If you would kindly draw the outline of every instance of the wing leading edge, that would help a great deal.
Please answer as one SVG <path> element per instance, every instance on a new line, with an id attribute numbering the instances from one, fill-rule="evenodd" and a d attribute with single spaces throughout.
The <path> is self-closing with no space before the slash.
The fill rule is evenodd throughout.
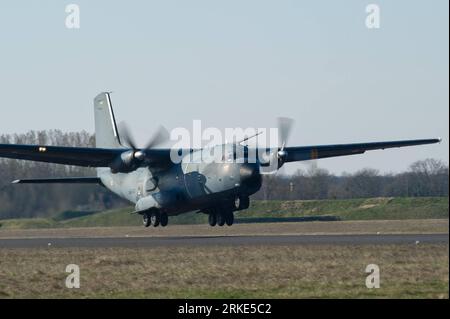
<path id="1" fill-rule="evenodd" d="M 367 143 L 342 144 L 328 145 L 305 146 L 299 147 L 286 147 L 287 155 L 285 162 L 289 162 L 302 161 L 325 158 L 351 155 L 362 154 L 370 150 L 383 150 L 389 148 L 395 148 L 419 145 L 438 143 L 441 142 L 441 139 L 420 139 L 416 140 L 409 140 L 391 141 Z"/>
<path id="2" fill-rule="evenodd" d="M 103 185 L 100 178 L 96 177 L 71 177 L 67 178 L 56 178 L 34 179 L 19 179 L 12 182 L 12 184 L 94 184 Z"/>

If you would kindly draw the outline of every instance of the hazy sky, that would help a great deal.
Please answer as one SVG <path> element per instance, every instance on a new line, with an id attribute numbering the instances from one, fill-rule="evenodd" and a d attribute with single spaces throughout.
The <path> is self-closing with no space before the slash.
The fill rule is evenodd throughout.
<path id="1" fill-rule="evenodd" d="M 270 127 L 276 125 L 276 116 L 287 116 L 297 120 L 289 145 L 302 145 L 359 142 L 417 138 L 443 137 L 443 144 L 373 152 L 359 156 L 321 160 L 318 165 L 337 173 L 373 167 L 385 173 L 405 170 L 413 161 L 430 157 L 449 160 L 449 33 L 448 0 L 418 1 L 362 1 L 238 0 L 216 1 L 53 1 L 43 0 L 35 1 L 1 0 L 0 5 L 0 133 L 24 132 L 30 129 L 94 130 L 92 99 L 98 92 L 106 90 L 114 91 L 112 98 L 118 120 L 127 122 L 143 145 L 158 124 L 162 124 L 168 128 L 183 127 L 191 128 L 193 119 L 201 119 L 205 126 L 226 127 Z M 75 30 L 65 28 L 65 6 L 70 3 L 78 4 L 81 11 L 81 29 Z M 374 2 L 381 7 L 381 29 L 366 29 L 366 6 Z M 305 164 L 289 164 L 289 170 L 305 168 Z"/>

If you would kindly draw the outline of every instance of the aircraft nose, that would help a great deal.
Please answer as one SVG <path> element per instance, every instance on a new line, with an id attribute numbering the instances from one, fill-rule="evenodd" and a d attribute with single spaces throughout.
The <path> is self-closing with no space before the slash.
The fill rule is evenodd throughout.
<path id="1" fill-rule="evenodd" d="M 259 189 L 261 185 L 261 177 L 259 169 L 259 166 L 256 164 L 244 163 L 240 168 L 240 173 L 241 185 L 246 187 L 249 188 L 254 188 Z"/>

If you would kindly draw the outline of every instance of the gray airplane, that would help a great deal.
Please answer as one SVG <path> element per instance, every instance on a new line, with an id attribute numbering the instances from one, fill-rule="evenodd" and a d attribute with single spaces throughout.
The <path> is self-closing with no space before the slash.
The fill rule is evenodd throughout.
<path id="1" fill-rule="evenodd" d="M 234 221 L 234 212 L 247 209 L 250 202 L 249 197 L 261 188 L 263 168 L 274 162 L 277 169 L 290 162 L 359 154 L 372 150 L 438 143 L 441 139 L 427 139 L 348 144 L 287 147 L 286 143 L 292 122 L 286 119 L 282 121 L 279 129 L 280 147 L 269 149 L 251 148 L 244 144 L 248 137 L 241 141 L 217 146 L 223 154 L 223 161 L 205 162 L 194 160 L 210 156 L 211 149 L 181 149 L 177 151 L 181 158 L 179 162 L 172 161 L 173 149 L 154 147 L 167 139 L 167 131 L 161 130 L 151 140 L 145 148 L 138 148 L 125 127 L 119 132 L 116 124 L 109 92 L 104 92 L 94 98 L 96 148 L 92 148 L 37 145 L 24 145 L 0 144 L 0 157 L 97 168 L 97 177 L 85 177 L 15 180 L 14 184 L 35 183 L 84 183 L 99 184 L 135 204 L 135 213 L 142 215 L 144 226 L 167 226 L 168 217 L 192 211 L 197 211 L 207 214 L 210 226 L 232 225 Z M 250 160 L 250 154 L 256 154 L 255 160 Z"/>

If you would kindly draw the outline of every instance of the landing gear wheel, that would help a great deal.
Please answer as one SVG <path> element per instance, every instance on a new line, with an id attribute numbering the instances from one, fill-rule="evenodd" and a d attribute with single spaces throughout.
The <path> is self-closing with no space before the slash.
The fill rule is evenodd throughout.
<path id="1" fill-rule="evenodd" d="M 217 217 L 215 213 L 210 213 L 208 217 L 208 219 L 209 225 L 213 227 L 216 226 L 217 222 Z"/>
<path id="2" fill-rule="evenodd" d="M 222 213 L 221 211 L 217 213 L 217 225 L 220 226 L 224 226 L 225 222 L 225 217 L 223 213 L 223 211 Z"/>
<path id="3" fill-rule="evenodd" d="M 151 225 L 153 225 L 155 227 L 159 226 L 160 222 L 160 212 L 158 211 L 153 211 L 151 214 L 150 221 L 151 219 Z"/>
<path id="4" fill-rule="evenodd" d="M 234 216 L 233 211 L 232 213 L 231 211 L 227 213 L 225 217 L 225 221 L 228 226 L 229 226 L 233 225 L 234 221 Z"/>
<path id="5" fill-rule="evenodd" d="M 168 217 L 167 213 L 161 213 L 160 218 L 160 225 L 163 227 L 167 226 L 168 222 Z"/>
<path id="6" fill-rule="evenodd" d="M 143 224 L 145 227 L 149 227 L 151 223 L 150 217 L 148 213 L 145 213 L 141 216 L 143 216 Z"/>

